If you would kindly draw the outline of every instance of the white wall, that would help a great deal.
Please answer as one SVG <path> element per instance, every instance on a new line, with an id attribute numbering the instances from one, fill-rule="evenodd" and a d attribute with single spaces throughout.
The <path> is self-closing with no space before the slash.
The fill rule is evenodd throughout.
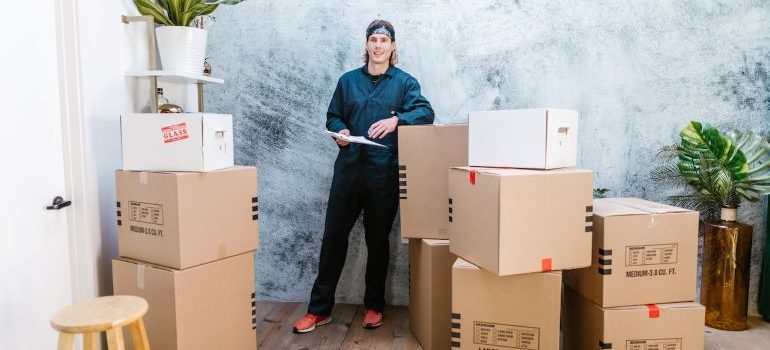
<path id="1" fill-rule="evenodd" d="M 121 15 L 137 13 L 131 0 L 112 1 L 94 0 L 78 0 L 78 14 L 82 95 L 82 112 L 84 132 L 86 177 L 85 182 L 89 212 L 86 232 L 91 236 L 92 250 L 96 265 L 92 277 L 97 281 L 95 295 L 112 294 L 111 271 L 111 259 L 117 255 L 117 237 L 114 172 L 121 167 L 120 136 L 120 114 L 139 108 L 148 99 L 146 91 L 150 86 L 124 77 L 124 73 L 129 67 L 146 68 L 146 43 L 142 24 L 125 25 L 121 21 Z M 139 91 L 143 85 L 146 89 Z"/>

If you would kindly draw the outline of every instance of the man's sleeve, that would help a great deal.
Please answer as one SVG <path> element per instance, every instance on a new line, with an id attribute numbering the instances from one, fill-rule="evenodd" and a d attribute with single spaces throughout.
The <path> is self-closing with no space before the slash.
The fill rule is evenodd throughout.
<path id="1" fill-rule="evenodd" d="M 421 95 L 421 89 L 418 82 L 415 78 L 411 77 L 407 81 L 407 83 L 402 110 L 398 112 L 399 124 L 406 124 L 410 125 L 423 124 L 432 124 L 434 120 L 434 112 L 430 104 L 425 97 Z"/>
<path id="2" fill-rule="evenodd" d="M 332 98 L 327 111 L 327 115 L 326 128 L 330 131 L 334 132 L 338 132 L 344 129 L 348 129 L 348 128 L 343 119 L 343 93 L 341 85 L 341 78 L 338 82 Z"/>

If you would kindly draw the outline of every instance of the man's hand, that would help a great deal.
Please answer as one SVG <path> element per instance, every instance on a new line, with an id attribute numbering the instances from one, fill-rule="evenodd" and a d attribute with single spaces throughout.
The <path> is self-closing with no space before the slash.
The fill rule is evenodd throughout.
<path id="1" fill-rule="evenodd" d="M 338 139 L 335 138 L 335 140 L 339 146 L 346 146 L 350 143 L 349 142 L 344 140 Z M 350 134 L 350 133 L 349 129 L 344 129 L 338 132 L 341 134 L 349 136 Z"/>
<path id="2" fill-rule="evenodd" d="M 393 117 L 381 120 L 371 125 L 368 131 L 369 137 L 373 139 L 377 138 L 382 139 L 390 133 L 396 130 L 396 128 L 398 125 L 398 116 L 393 116 Z"/>

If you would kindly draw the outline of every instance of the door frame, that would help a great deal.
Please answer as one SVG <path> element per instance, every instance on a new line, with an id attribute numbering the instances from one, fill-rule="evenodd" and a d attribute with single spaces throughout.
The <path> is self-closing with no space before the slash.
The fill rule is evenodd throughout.
<path id="1" fill-rule="evenodd" d="M 95 297 L 99 295 L 98 280 L 98 241 L 93 241 L 100 236 L 99 230 L 93 230 L 90 222 L 95 219 L 92 213 L 98 213 L 98 201 L 89 200 L 94 191 L 86 180 L 88 173 L 87 147 L 83 106 L 80 47 L 79 15 L 78 0 L 61 0 L 55 2 L 57 56 L 62 136 L 62 147 L 64 166 L 65 199 L 72 201 L 73 205 L 65 209 L 66 214 L 71 278 L 71 295 L 74 302 Z"/>

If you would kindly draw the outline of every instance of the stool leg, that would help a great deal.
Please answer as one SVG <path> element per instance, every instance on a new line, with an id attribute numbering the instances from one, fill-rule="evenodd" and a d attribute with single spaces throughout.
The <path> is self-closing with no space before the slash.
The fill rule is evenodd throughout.
<path id="1" fill-rule="evenodd" d="M 60 333 L 59 337 L 58 346 L 58 350 L 72 350 L 74 347 L 75 334 L 65 333 Z"/>
<path id="2" fill-rule="evenodd" d="M 125 343 L 124 343 L 122 327 L 117 327 L 106 331 L 107 337 L 108 346 L 108 350 L 125 350 Z"/>
<path id="3" fill-rule="evenodd" d="M 99 342 L 98 340 L 99 332 L 94 332 L 90 333 L 86 333 L 83 335 L 84 339 L 84 350 L 99 350 L 98 346 Z"/>
<path id="4" fill-rule="evenodd" d="M 150 350 L 146 333 L 142 317 L 135 322 L 129 326 L 135 350 Z"/>

